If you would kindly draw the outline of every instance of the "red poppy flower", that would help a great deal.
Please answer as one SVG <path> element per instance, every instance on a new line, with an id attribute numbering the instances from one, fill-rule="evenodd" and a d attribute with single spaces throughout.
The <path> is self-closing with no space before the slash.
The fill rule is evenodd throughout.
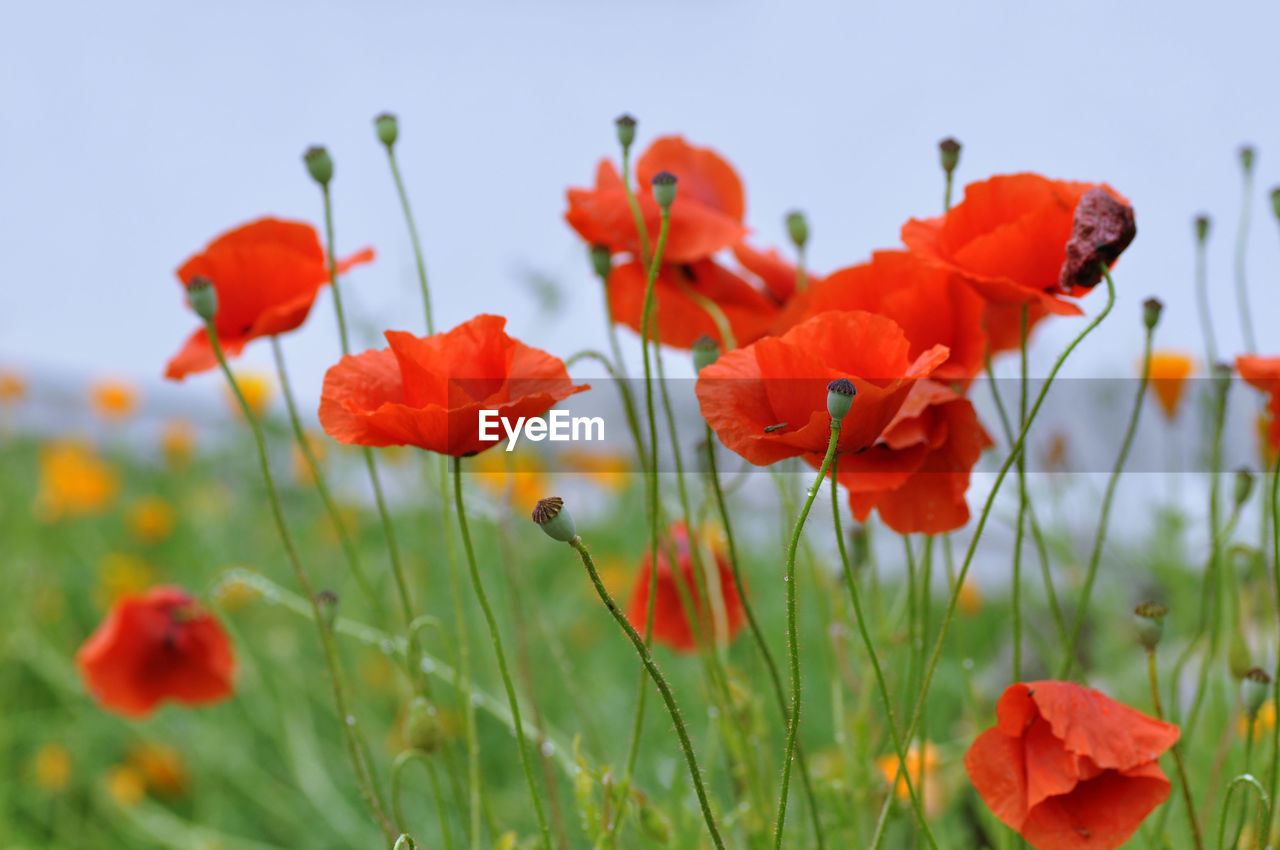
<path id="1" fill-rule="evenodd" d="M 774 321 L 777 309 L 766 297 L 737 275 L 710 259 L 684 265 L 662 264 L 654 285 L 654 316 L 652 336 L 663 344 L 678 348 L 688 348 L 703 335 L 710 336 L 723 346 L 724 342 L 719 326 L 703 302 L 713 302 L 727 320 L 735 340 L 740 346 L 764 336 Z M 614 320 L 641 333 L 647 275 L 639 263 L 633 261 L 614 267 L 609 277 L 607 289 Z"/>
<path id="2" fill-rule="evenodd" d="M 776 249 L 761 250 L 751 247 L 743 241 L 732 247 L 733 254 L 744 270 L 758 279 L 763 287 L 763 292 L 780 306 L 786 304 L 795 296 L 798 279 L 796 266 L 782 257 Z M 823 278 L 806 272 L 806 284 L 808 288 L 814 288 L 822 282 Z"/>
<path id="3" fill-rule="evenodd" d="M 946 345 L 951 355 L 935 372 L 934 377 L 940 380 L 969 381 L 982 369 L 986 338 L 983 328 L 984 301 L 953 272 L 929 263 L 906 251 L 885 251 L 874 253 L 870 262 L 839 270 L 813 283 L 808 290 L 797 295 L 784 310 L 775 326 L 776 330 L 785 329 L 807 318 L 829 311 L 863 310 L 887 317 L 899 325 L 910 343 L 909 356 L 914 358 L 935 345 Z"/>
<path id="4" fill-rule="evenodd" d="M 455 457 L 467 456 L 494 446 L 504 437 L 501 426 L 490 423 L 490 431 L 500 434 L 495 439 L 481 436 L 480 410 L 491 410 L 511 422 L 540 415 L 562 399 L 590 387 L 572 384 L 562 360 L 510 337 L 504 331 L 506 318 L 483 314 L 447 332 L 422 339 L 406 332 L 386 331 L 389 348 L 348 355 L 326 372 L 318 416 L 325 431 L 339 442 L 369 446 L 411 445 Z"/>
<path id="5" fill-rule="evenodd" d="M 1143 714 L 1092 689 L 1068 682 L 1047 681 L 1010 685 L 997 704 L 997 725 L 979 735 L 964 758 L 973 785 L 994 814 L 1040 850 L 1109 850 L 1123 845 L 1133 834 L 1146 816 L 1167 797 L 1171 786 L 1158 764 L 1159 756 L 1174 745 L 1180 735 L 1178 727 Z"/>
<path id="6" fill-rule="evenodd" d="M 635 163 L 636 195 L 652 248 L 659 232 L 661 213 L 649 187 L 653 177 L 664 170 L 676 176 L 679 182 L 676 200 L 671 206 L 669 232 L 663 256 L 665 262 L 690 263 L 709 258 L 712 254 L 741 240 L 747 231 L 742 224 L 745 206 L 743 186 L 733 167 L 711 149 L 690 146 L 681 136 L 657 138 Z M 570 189 L 567 194 L 569 207 L 565 217 L 568 223 L 590 244 L 607 246 L 611 253 L 628 253 L 639 258 L 640 245 L 635 222 L 619 173 L 610 161 L 602 160 L 597 168 L 595 189 Z"/>
<path id="7" fill-rule="evenodd" d="M 1236 363 L 1237 371 L 1249 384 L 1268 394 L 1268 409 L 1270 416 L 1268 439 L 1270 445 L 1273 450 L 1280 448 L 1280 357 L 1239 356 Z"/>
<path id="8" fill-rule="evenodd" d="M 923 220 L 912 219 L 902 227 L 901 237 L 908 248 L 934 264 L 956 271 L 991 304 L 1028 306 L 1063 315 L 1080 315 L 1079 306 L 1056 296 L 1063 295 L 1078 297 L 1090 289 L 1069 283 L 1065 290 L 1060 284 L 1078 203 L 1096 184 L 1052 180 L 1038 175 L 1025 173 L 995 177 L 966 186 L 964 199 L 944 216 Z M 997 317 L 1001 332 L 992 335 L 1000 340 L 1008 336 L 1008 319 Z M 1012 333 L 1018 332 L 1019 311 L 1013 311 Z M 1123 202 L 1108 186 L 1105 190 Z"/>
<path id="9" fill-rule="evenodd" d="M 984 449 L 993 444 L 968 400 L 934 380 L 916 381 L 905 403 L 875 445 L 863 453 L 839 457 L 838 481 L 849 490 L 852 513 L 863 523 L 874 507 L 888 527 L 902 534 L 916 533 L 937 534 L 959 529 L 970 520 L 966 497 L 971 471 Z"/>
<path id="10" fill-rule="evenodd" d="M 660 551 L 658 561 L 657 591 L 654 603 L 653 638 L 677 652 L 691 652 L 697 649 L 694 633 L 682 597 L 679 581 L 699 620 L 699 627 L 705 637 L 714 633 L 714 621 L 712 612 L 704 608 L 695 575 L 688 533 L 683 523 L 672 524 L 668 532 L 679 566 L 679 578 L 673 570 L 666 551 Z M 724 614 L 724 625 L 728 642 L 732 642 L 743 626 L 745 619 L 742 603 L 737 591 L 731 567 L 721 551 L 716 547 L 713 555 Z M 627 611 L 628 620 L 642 635 L 646 629 L 652 566 L 652 559 L 647 552 L 639 571 Z M 709 589 L 716 590 L 709 575 Z"/>
<path id="11" fill-rule="evenodd" d="M 164 701 L 171 699 L 192 707 L 221 701 L 232 695 L 235 663 L 230 643 L 220 624 L 200 607 L 185 590 L 175 587 L 156 587 L 141 595 L 126 595 L 117 601 L 106 619 L 77 652 L 77 664 L 91 694 L 104 708 L 129 717 L 144 717 Z"/>
<path id="12" fill-rule="evenodd" d="M 303 222 L 262 218 L 221 235 L 198 254 L 191 257 L 175 272 L 185 287 L 197 276 L 211 281 L 219 299 L 214 326 L 225 354 L 230 358 L 239 354 L 250 340 L 295 329 L 304 322 L 320 288 L 330 280 L 325 254 L 315 229 Z M 214 368 L 218 364 L 203 326 L 193 333 L 167 366 L 166 377 L 179 381 L 190 374 Z M 337 263 L 338 273 L 374 259 L 373 249 L 367 248 Z"/>
<path id="13" fill-rule="evenodd" d="M 838 378 L 849 378 L 856 390 L 851 411 L 843 420 L 837 450 L 848 453 L 864 450 L 875 442 L 904 403 L 915 379 L 928 377 L 949 355 L 946 346 L 933 346 L 913 359 L 909 357 L 910 345 L 899 326 L 889 319 L 862 311 L 826 312 L 796 326 L 779 337 L 766 337 L 747 347 L 727 352 L 700 373 L 696 388 L 702 415 L 725 445 L 755 465 L 766 465 L 787 457 L 825 453 L 829 439 L 830 418 L 826 406 L 828 382 Z"/>

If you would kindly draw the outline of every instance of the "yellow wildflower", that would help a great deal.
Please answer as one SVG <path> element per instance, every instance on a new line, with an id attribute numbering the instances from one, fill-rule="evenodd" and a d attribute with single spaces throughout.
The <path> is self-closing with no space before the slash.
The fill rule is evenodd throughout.
<path id="1" fill-rule="evenodd" d="M 966 576 L 959 589 L 957 604 L 962 614 L 971 616 L 979 613 L 982 607 L 982 595 L 977 583 L 971 574 Z"/>
<path id="2" fill-rule="evenodd" d="M 6 406 L 22 400 L 26 396 L 27 386 L 25 380 L 18 373 L 8 370 L 0 370 L 0 406 Z"/>
<path id="3" fill-rule="evenodd" d="M 212 597 L 219 607 L 228 612 L 239 610 L 259 596 L 259 591 L 255 587 L 236 577 L 226 577 L 217 583 L 212 591 Z"/>
<path id="4" fill-rule="evenodd" d="M 251 412 L 255 418 L 261 418 L 272 400 L 274 393 L 274 385 L 270 377 L 260 372 L 239 372 L 235 374 L 236 382 L 240 389 Z M 242 411 L 234 394 L 228 387 L 226 391 L 228 403 L 235 414 L 240 415 Z"/>
<path id="5" fill-rule="evenodd" d="M 919 745 L 914 743 L 908 748 L 905 761 L 906 771 L 914 788 L 919 789 L 922 778 L 925 784 L 924 795 L 924 806 L 927 814 L 935 814 L 940 808 L 941 796 L 938 792 L 939 781 L 937 776 L 940 760 L 936 746 L 931 742 L 925 742 L 923 758 L 921 758 Z M 910 791 L 905 777 L 898 774 L 899 762 L 897 756 L 891 754 L 879 757 L 876 761 L 876 765 L 888 783 L 894 783 L 895 777 L 894 792 L 896 797 L 901 800 L 910 799 Z"/>
<path id="6" fill-rule="evenodd" d="M 301 448 L 295 440 L 292 446 L 292 457 L 294 474 L 300 484 L 315 484 L 315 477 L 306 457 Z M 307 447 L 318 465 L 322 466 L 328 446 L 328 440 L 321 434 L 310 432 L 304 432 L 304 438 Z"/>
<path id="7" fill-rule="evenodd" d="M 97 513 L 106 508 L 118 489 L 116 472 L 88 446 L 79 442 L 63 441 L 49 444 L 41 448 L 39 455 L 40 473 L 40 486 L 36 506 L 38 514 L 46 520 L 54 520 L 66 515 Z"/>
<path id="8" fill-rule="evenodd" d="M 146 791 L 146 783 L 145 778 L 140 771 L 133 767 L 126 765 L 116 765 L 108 769 L 105 779 L 107 793 L 119 805 L 123 807 L 132 807 L 142 800 Z"/>
<path id="9" fill-rule="evenodd" d="M 35 784 L 42 789 L 54 793 L 62 791 L 67 785 L 70 778 L 72 765 L 69 751 L 59 743 L 46 743 L 37 751 L 32 764 Z"/>
<path id="10" fill-rule="evenodd" d="M 175 522 L 174 509 L 164 498 L 153 496 L 136 499 L 129 507 L 126 518 L 127 525 L 130 531 L 140 542 L 150 544 L 162 542 L 171 535 Z"/>
<path id="11" fill-rule="evenodd" d="M 627 486 L 629 474 L 635 471 L 628 457 L 616 452 L 569 450 L 561 455 L 566 471 L 587 474 L 595 485 L 609 492 L 617 492 Z"/>
<path id="12" fill-rule="evenodd" d="M 1254 739 L 1257 741 L 1264 737 L 1274 729 L 1277 721 L 1277 713 L 1274 701 L 1268 700 L 1261 707 L 1253 724 Z M 1246 738 L 1248 731 L 1248 719 L 1242 712 L 1237 720 L 1237 732 L 1241 738 Z"/>
<path id="13" fill-rule="evenodd" d="M 154 742 L 143 742 L 134 746 L 129 753 L 128 762 L 143 778 L 148 789 L 158 795 L 170 797 L 179 796 L 185 792 L 188 784 L 186 769 L 180 753 L 172 747 L 165 744 Z"/>
<path id="14" fill-rule="evenodd" d="M 108 421 L 122 421 L 134 413 L 138 404 L 138 392 L 132 385 L 122 380 L 109 379 L 100 381 L 93 385 L 90 392 L 92 405 L 99 416 Z"/>

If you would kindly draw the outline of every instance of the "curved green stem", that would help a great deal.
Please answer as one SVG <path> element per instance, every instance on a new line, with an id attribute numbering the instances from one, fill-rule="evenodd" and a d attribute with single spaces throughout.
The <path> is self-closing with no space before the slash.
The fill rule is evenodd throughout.
<path id="1" fill-rule="evenodd" d="M 433 794 L 436 804 L 441 833 L 446 850 L 452 850 L 453 845 L 449 825 L 448 813 L 435 769 L 426 752 L 415 749 L 402 751 L 393 761 L 390 782 L 390 796 L 392 809 L 398 828 L 407 835 L 408 824 L 400 802 L 401 778 L 404 769 L 410 761 L 417 761 L 422 764 L 426 771 L 433 790 Z"/>
<path id="2" fill-rule="evenodd" d="M 435 332 L 434 328 L 425 263 L 418 233 L 412 214 L 407 194 L 401 176 L 393 147 L 387 144 L 388 161 L 408 228 L 424 306 L 427 333 L 432 336 Z"/>
<path id="3" fill-rule="evenodd" d="M 1174 759 L 1183 798 L 1187 811 L 1194 844 L 1197 850 L 1203 850 L 1201 831 L 1196 812 L 1185 767 L 1181 755 L 1180 742 L 1175 742 L 1170 751 Z M 1165 720 L 1159 691 L 1158 674 L 1155 649 L 1146 650 L 1149 682 L 1156 719 Z M 1164 823 L 1163 818 L 1159 822 L 1160 826 Z"/>
<path id="4" fill-rule="evenodd" d="M 622 613 L 604 585 L 585 545 L 578 536 L 569 543 L 578 553 L 601 600 L 632 643 L 649 677 L 657 688 L 665 703 L 680 743 L 709 834 L 716 848 L 723 850 L 725 846 L 715 819 L 692 744 L 677 704 L 668 684 L 653 659 L 645 642 Z"/>
<path id="5" fill-rule="evenodd" d="M 1087 568 L 1081 597 L 1068 639 L 1065 656 L 1058 675 L 1058 679 L 1065 679 L 1073 666 L 1084 620 L 1088 612 L 1092 592 L 1099 566 L 1113 500 L 1121 475 L 1135 436 L 1146 393 L 1152 354 L 1153 328 L 1147 327 L 1145 335 L 1141 375 L 1135 399 L 1121 448 L 1114 465 L 1104 493 L 1099 523 Z"/>
<path id="6" fill-rule="evenodd" d="M 788 645 L 790 666 L 791 706 L 788 718 L 788 729 L 773 846 L 779 850 L 782 846 L 789 789 L 791 766 L 796 751 L 801 702 L 801 682 L 796 611 L 796 555 L 803 527 L 822 482 L 826 476 L 836 452 L 840 431 L 840 419 L 832 418 L 828 446 L 816 478 L 809 489 L 793 530 L 788 547 L 785 570 Z"/>
<path id="7" fill-rule="evenodd" d="M 1026 467 L 1026 456 L 1024 452 L 1019 454 L 1016 466 L 1018 486 L 1018 506 L 1013 557 L 1011 600 L 1011 614 L 1013 639 L 1012 654 L 1012 682 L 1021 681 L 1022 639 L 1021 573 L 1022 554 L 1028 505 Z M 1024 304 L 1020 311 L 1020 363 L 1019 426 L 1025 426 L 1028 400 L 1028 308 Z"/>
<path id="8" fill-rule="evenodd" d="M 500 634 L 494 614 L 483 585 L 467 524 L 461 484 L 461 459 L 454 457 L 453 462 L 453 492 L 458 522 L 474 591 L 482 609 L 488 628 L 511 711 L 521 761 L 529 788 L 545 850 L 552 850 L 552 839 L 537 783 L 530 762 L 518 701 L 508 668 Z"/>
<path id="9" fill-rule="evenodd" d="M 1259 799 L 1258 827 L 1259 831 L 1256 841 L 1256 850 L 1261 850 L 1268 844 L 1266 831 L 1271 817 L 1270 797 L 1257 779 L 1247 773 L 1235 777 L 1228 785 L 1219 821 L 1218 837 L 1216 847 L 1220 850 L 1234 849 L 1235 844 L 1225 844 L 1226 825 L 1231 795 L 1239 785 L 1246 784 L 1255 791 Z"/>
<path id="10" fill-rule="evenodd" d="M 1207 239 L 1196 238 L 1195 261 L 1195 284 L 1197 296 L 1198 312 L 1206 347 L 1207 365 L 1211 367 L 1218 359 L 1216 341 L 1208 292 L 1207 273 Z"/>

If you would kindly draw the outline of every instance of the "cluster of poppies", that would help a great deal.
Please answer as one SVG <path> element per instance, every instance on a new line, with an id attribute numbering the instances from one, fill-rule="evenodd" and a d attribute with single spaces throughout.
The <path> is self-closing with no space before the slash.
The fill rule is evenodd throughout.
<path id="1" fill-rule="evenodd" d="M 972 467 L 992 442 L 965 393 L 995 354 L 1020 348 L 1038 323 L 1050 315 L 1071 316 L 1135 235 L 1133 209 L 1109 187 L 1016 173 L 970 184 L 961 203 L 935 218 L 913 219 L 902 226 L 902 248 L 874 253 L 870 260 L 820 275 L 750 242 L 743 185 L 733 167 L 714 151 L 668 136 L 655 141 L 635 160 L 636 191 L 610 161 L 601 162 L 592 188 L 569 190 L 566 219 L 600 257 L 611 319 L 641 333 L 650 278 L 650 236 L 667 230 L 653 278 L 655 341 L 682 350 L 713 341 L 720 356 L 700 369 L 696 392 L 702 415 L 723 445 L 756 466 L 799 457 L 818 468 L 829 451 L 828 385 L 844 380 L 852 393 L 834 448 L 852 512 L 862 522 L 875 510 L 884 524 L 900 533 L 936 534 L 960 528 L 970 519 L 966 496 Z M 1170 789 L 1156 759 L 1177 741 L 1178 729 L 1069 682 L 1013 684 L 999 701 L 997 726 L 979 736 L 965 760 L 975 786 L 997 816 L 1041 848 L 1114 847 L 1124 842 Z M 480 315 L 444 333 L 427 336 L 387 330 L 387 348 L 344 356 L 325 376 L 318 417 L 332 439 L 368 447 L 412 446 L 458 459 L 497 445 L 480 430 L 479 410 L 496 410 L 502 418 L 535 417 L 588 386 L 573 383 L 562 360 L 508 336 L 501 316 Z M 265 218 L 222 235 L 177 270 L 192 299 L 211 286 L 218 306 L 167 366 L 173 379 L 217 367 L 217 348 L 233 357 L 255 338 L 276 336 L 300 326 L 330 276 L 374 259 L 370 248 L 330 265 L 313 227 Z M 89 691 L 103 706 L 128 716 L 144 716 L 167 698 L 195 706 L 230 696 L 235 664 L 229 641 L 215 620 L 181 589 L 165 587 L 122 599 L 79 653 Z M 701 543 L 697 531 L 677 524 L 668 529 L 669 547 L 656 553 L 658 581 L 652 601 L 648 578 L 655 553 L 646 554 L 627 615 L 639 627 L 653 602 L 655 638 L 682 652 L 694 650 L 696 618 L 705 615 L 689 553 Z M 710 561 L 722 593 L 721 623 L 731 639 L 744 623 L 742 590 L 720 550 Z M 1272 411 L 1280 413 L 1280 360 L 1243 359 L 1240 373 L 1272 394 Z M 669 205 L 656 201 L 647 186 L 662 173 L 677 176 L 679 192 Z M 803 248 L 808 227 L 792 220 L 793 242 Z M 680 586 L 693 593 L 691 621 Z"/>

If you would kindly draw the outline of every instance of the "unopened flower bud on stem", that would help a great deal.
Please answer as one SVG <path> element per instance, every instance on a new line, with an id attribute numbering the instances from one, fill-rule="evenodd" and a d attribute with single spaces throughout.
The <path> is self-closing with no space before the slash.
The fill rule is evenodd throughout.
<path id="1" fill-rule="evenodd" d="M 660 208 L 667 209 L 673 204 L 676 197 L 677 185 L 677 177 L 668 171 L 662 171 L 653 177 L 652 181 L 653 195 Z"/>
<path id="2" fill-rule="evenodd" d="M 628 114 L 624 114 L 615 119 L 615 125 L 618 141 L 624 151 L 628 150 L 635 139 L 637 122 L 635 118 Z"/>
<path id="3" fill-rule="evenodd" d="M 785 218 L 785 222 L 789 237 L 798 250 L 803 250 L 807 243 L 810 234 L 807 220 L 803 212 L 796 210 L 788 213 Z"/>
<path id="4" fill-rule="evenodd" d="M 1143 303 L 1143 322 L 1147 330 L 1154 330 L 1158 324 L 1163 310 L 1163 303 L 1157 298 L 1153 297 L 1146 299 Z"/>
<path id="5" fill-rule="evenodd" d="M 188 283 L 186 289 L 188 301 L 192 309 L 202 320 L 209 322 L 213 320 L 216 315 L 218 307 L 218 297 L 211 280 L 205 277 L 197 276 Z"/>
<path id="6" fill-rule="evenodd" d="M 395 144 L 398 138 L 398 117 L 390 112 L 385 112 L 375 117 L 374 122 L 377 136 L 381 143 L 390 149 Z"/>
<path id="7" fill-rule="evenodd" d="M 945 173 L 949 175 L 957 168 L 962 148 L 962 146 L 955 138 L 949 137 L 940 141 L 938 145 L 940 156 L 940 163 Z"/>
<path id="8" fill-rule="evenodd" d="M 1241 697 L 1246 716 L 1251 720 L 1255 719 L 1269 694 L 1272 680 L 1270 675 L 1260 668 L 1254 667 L 1245 673 L 1241 686 Z"/>
<path id="9" fill-rule="evenodd" d="M 1165 605 L 1155 602 L 1146 602 L 1134 607 L 1134 621 L 1137 628 L 1139 640 L 1143 647 L 1149 652 L 1153 651 L 1159 643 L 1163 634 L 1163 622 L 1168 610 Z"/>
<path id="10" fill-rule="evenodd" d="M 309 173 L 314 180 L 322 186 L 327 186 L 333 177 L 334 171 L 334 164 L 326 148 L 322 146 L 312 146 L 304 152 L 303 159 Z"/>

